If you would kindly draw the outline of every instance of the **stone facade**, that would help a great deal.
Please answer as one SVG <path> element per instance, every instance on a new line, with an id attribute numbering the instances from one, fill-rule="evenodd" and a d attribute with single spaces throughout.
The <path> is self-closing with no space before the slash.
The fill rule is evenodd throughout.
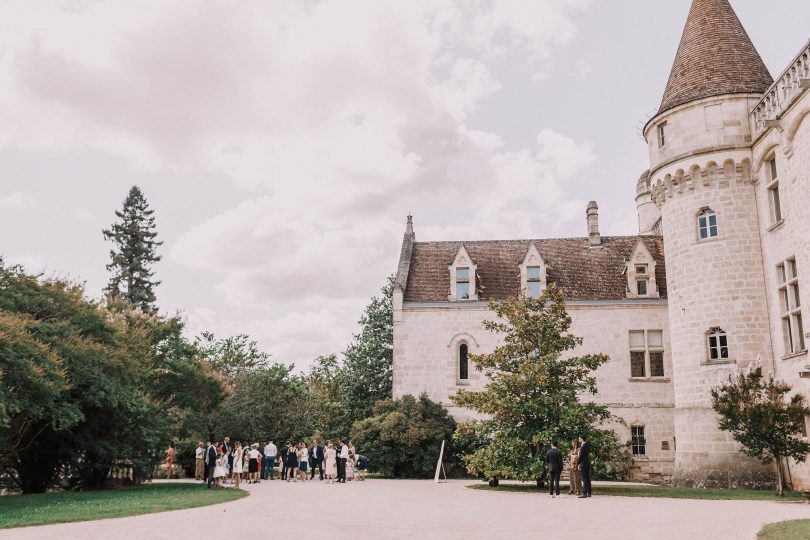
<path id="1" fill-rule="evenodd" d="M 476 355 L 496 348 L 499 337 L 483 330 L 482 321 L 494 318 L 485 301 L 527 293 L 531 274 L 543 286 L 554 281 L 564 290 L 575 333 L 585 340 L 575 353 L 606 353 L 611 359 L 596 372 L 599 394 L 590 398 L 607 405 L 623 423 L 612 426 L 625 441 L 643 428 L 645 453 L 634 458 L 633 479 L 693 486 L 768 486 L 774 484 L 774 470 L 744 456 L 731 438 L 719 430 L 710 402 L 710 390 L 741 370 L 759 365 L 810 398 L 809 324 L 802 318 L 810 301 L 810 55 L 809 42 L 774 83 L 727 0 L 694 0 L 659 113 L 646 124 L 644 133 L 649 149 L 649 168 L 636 183 L 639 237 L 603 237 L 599 234 L 596 203 L 587 206 L 587 238 L 458 243 L 416 243 L 410 218 L 404 239 L 394 295 L 394 396 L 424 393 L 448 406 L 456 419 L 470 418 L 471 411 L 450 407 L 449 398 L 459 388 L 481 389 L 486 381 L 470 366 L 468 379 L 462 376 L 460 349 Z M 452 274 L 461 266 L 471 269 L 472 292 L 466 302 L 456 297 Z M 810 464 L 788 464 L 794 489 L 810 489 Z M 790 285 L 786 287 L 782 268 L 786 268 Z"/>

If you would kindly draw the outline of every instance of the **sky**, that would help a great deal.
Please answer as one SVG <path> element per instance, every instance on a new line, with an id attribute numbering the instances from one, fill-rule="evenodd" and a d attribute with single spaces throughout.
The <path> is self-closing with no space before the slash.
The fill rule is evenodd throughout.
<path id="1" fill-rule="evenodd" d="M 659 105 L 689 7 L 689 0 L 388 0 L 224 1 L 0 0 L 0 254 L 7 263 L 23 264 L 30 271 L 84 282 L 89 297 L 99 297 L 106 282 L 110 245 L 101 237 L 132 185 L 140 185 L 155 213 L 163 260 L 156 265 L 158 306 L 164 314 L 182 313 L 191 335 L 207 329 L 220 336 L 248 333 L 277 361 L 305 369 L 317 355 L 341 352 L 351 340 L 364 306 L 396 269 L 407 214 L 412 213 L 417 241 L 585 236 L 585 207 L 590 199 L 599 202 L 602 234 L 636 234 L 634 186 L 647 165 L 647 149 L 638 131 Z M 772 75 L 778 76 L 810 37 L 810 3 L 797 0 L 731 0 Z"/>

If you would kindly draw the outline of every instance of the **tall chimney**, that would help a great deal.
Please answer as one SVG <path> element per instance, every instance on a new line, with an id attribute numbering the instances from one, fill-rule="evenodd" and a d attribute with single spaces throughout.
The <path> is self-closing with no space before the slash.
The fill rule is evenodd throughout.
<path id="1" fill-rule="evenodd" d="M 597 246 L 601 245 L 601 240 L 598 221 L 598 204 L 594 201 L 589 201 L 586 211 L 586 217 L 589 240 L 589 244 L 592 246 Z"/>

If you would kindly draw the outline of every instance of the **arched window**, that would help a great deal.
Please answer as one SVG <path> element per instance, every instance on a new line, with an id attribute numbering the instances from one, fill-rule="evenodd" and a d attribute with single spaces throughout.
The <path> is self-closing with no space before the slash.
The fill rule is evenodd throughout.
<path id="1" fill-rule="evenodd" d="M 710 208 L 704 208 L 698 215 L 698 227 L 700 240 L 718 237 L 717 214 Z"/>
<path id="2" fill-rule="evenodd" d="M 725 360 L 729 358 L 728 341 L 727 335 L 725 331 L 718 327 L 710 329 L 707 335 L 708 343 L 708 349 L 709 361 L 714 361 Z"/>
<path id="3" fill-rule="evenodd" d="M 466 343 L 462 343 L 459 347 L 458 352 L 459 380 L 467 380 L 469 377 L 468 347 Z"/>

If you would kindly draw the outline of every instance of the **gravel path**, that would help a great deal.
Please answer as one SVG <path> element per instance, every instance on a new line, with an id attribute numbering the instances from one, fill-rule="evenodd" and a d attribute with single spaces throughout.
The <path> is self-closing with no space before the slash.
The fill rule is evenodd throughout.
<path id="1" fill-rule="evenodd" d="M 522 538 L 677 539 L 752 539 L 763 524 L 790 519 L 810 518 L 810 504 L 751 501 L 720 501 L 619 497 L 597 497 L 582 499 L 566 496 L 553 499 L 541 494 L 478 491 L 465 488 L 471 481 L 453 481 L 441 484 L 424 481 L 371 480 L 340 485 L 326 485 L 316 480 L 304 483 L 264 482 L 246 487 L 252 495 L 238 501 L 200 508 L 115 519 L 6 530 L 0 531 L 0 539 L 105 539 L 112 540 L 236 538 L 352 539 L 473 539 Z"/>

